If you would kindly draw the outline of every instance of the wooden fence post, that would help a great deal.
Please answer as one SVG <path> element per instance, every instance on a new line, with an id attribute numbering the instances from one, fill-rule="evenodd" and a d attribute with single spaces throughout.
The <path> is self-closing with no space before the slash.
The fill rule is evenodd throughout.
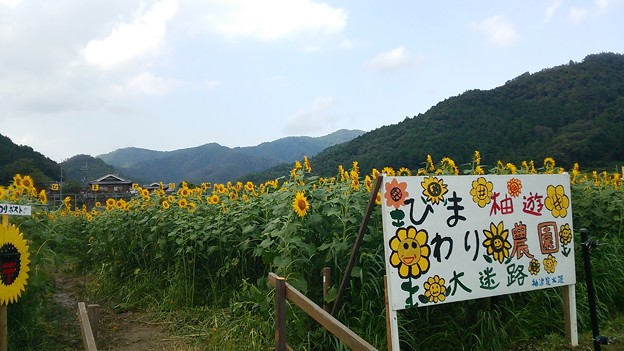
<path id="1" fill-rule="evenodd" d="M 86 306 L 89 319 L 89 323 L 91 327 L 93 336 L 95 341 L 97 342 L 98 336 L 99 314 L 99 307 L 101 307 L 97 304 L 90 304 Z"/>
<path id="2" fill-rule="evenodd" d="M 97 349 L 91 326 L 89 322 L 89 318 L 86 307 L 84 302 L 78 302 L 78 311 L 80 323 L 80 328 L 84 345 L 85 351 L 97 351 Z"/>
<path id="3" fill-rule="evenodd" d="M 275 283 L 275 311 L 276 315 L 275 344 L 275 351 L 286 351 L 286 290 L 285 279 L 282 277 L 277 277 Z"/>

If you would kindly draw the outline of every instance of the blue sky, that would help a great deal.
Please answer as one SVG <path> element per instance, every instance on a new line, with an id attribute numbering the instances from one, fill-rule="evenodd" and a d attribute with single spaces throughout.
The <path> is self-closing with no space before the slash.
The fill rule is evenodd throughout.
<path id="1" fill-rule="evenodd" d="M 439 102 L 472 89 L 492 89 L 525 72 L 532 73 L 602 52 L 624 53 L 624 0 L 394 1 L 351 0 L 105 0 L 0 0 L 0 133 L 59 162 L 77 154 L 100 155 L 126 146 L 168 151 L 215 142 L 228 147 L 251 146 L 289 136 L 321 136 L 343 128 L 369 131 L 425 112 Z"/>

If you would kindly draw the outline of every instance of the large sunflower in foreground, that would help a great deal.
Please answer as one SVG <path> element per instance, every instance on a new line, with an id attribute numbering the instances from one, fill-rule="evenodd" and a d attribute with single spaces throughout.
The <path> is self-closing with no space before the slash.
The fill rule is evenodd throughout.
<path id="1" fill-rule="evenodd" d="M 30 263 L 27 242 L 14 224 L 7 227 L 0 225 L 0 304 L 7 304 L 16 302 L 25 288 L 27 282 L 29 269 L 28 264 Z"/>
<path id="2" fill-rule="evenodd" d="M 309 209 L 309 204 L 303 192 L 297 192 L 294 200 L 293 201 L 292 206 L 294 210 L 298 215 L 300 217 L 304 217 L 307 213 Z"/>

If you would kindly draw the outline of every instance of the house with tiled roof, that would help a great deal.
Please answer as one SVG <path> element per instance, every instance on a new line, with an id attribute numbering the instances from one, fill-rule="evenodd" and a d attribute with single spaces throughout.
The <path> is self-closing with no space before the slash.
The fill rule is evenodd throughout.
<path id="1" fill-rule="evenodd" d="M 116 193 L 114 194 L 123 193 L 129 193 L 132 189 L 132 181 L 124 179 L 116 175 L 108 174 L 100 178 L 89 182 L 89 184 L 91 191 L 101 193 Z"/>

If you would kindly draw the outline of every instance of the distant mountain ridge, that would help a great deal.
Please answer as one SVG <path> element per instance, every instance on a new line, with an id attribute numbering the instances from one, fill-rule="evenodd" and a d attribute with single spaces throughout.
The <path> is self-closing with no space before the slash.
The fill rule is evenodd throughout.
<path id="1" fill-rule="evenodd" d="M 97 157 L 129 177 L 147 183 L 157 181 L 174 182 L 187 181 L 192 183 L 209 182 L 222 182 L 237 179 L 248 174 L 258 172 L 279 164 L 302 160 L 304 156 L 312 157 L 328 147 L 348 141 L 365 133 L 364 131 L 342 129 L 328 135 L 320 137 L 288 137 L 250 147 L 239 147 L 231 148 L 212 143 L 190 148 L 171 151 L 157 151 L 132 147 L 120 149 Z"/>
<path id="2" fill-rule="evenodd" d="M 423 167 L 428 154 L 438 163 L 445 156 L 462 163 L 469 163 L 475 150 L 480 150 L 484 167 L 493 168 L 500 159 L 503 163 L 512 162 L 519 166 L 523 160 L 535 160 L 536 167 L 540 167 L 545 157 L 553 157 L 559 166 L 570 169 L 576 161 L 582 167 L 598 167 L 612 172 L 624 164 L 624 55 L 615 53 L 601 53 L 587 56 L 582 62 L 573 62 L 534 73 L 525 73 L 496 88 L 489 90 L 471 90 L 440 102 L 424 113 L 396 124 L 375 129 L 349 142 L 327 148 L 311 159 L 313 169 L 321 175 L 334 175 L 339 164 L 346 166 L 357 160 L 362 170 L 380 169 L 386 166 L 405 167 L 415 170 Z M 264 171 L 263 178 L 270 179 L 284 170 L 277 168 L 276 172 Z"/>

